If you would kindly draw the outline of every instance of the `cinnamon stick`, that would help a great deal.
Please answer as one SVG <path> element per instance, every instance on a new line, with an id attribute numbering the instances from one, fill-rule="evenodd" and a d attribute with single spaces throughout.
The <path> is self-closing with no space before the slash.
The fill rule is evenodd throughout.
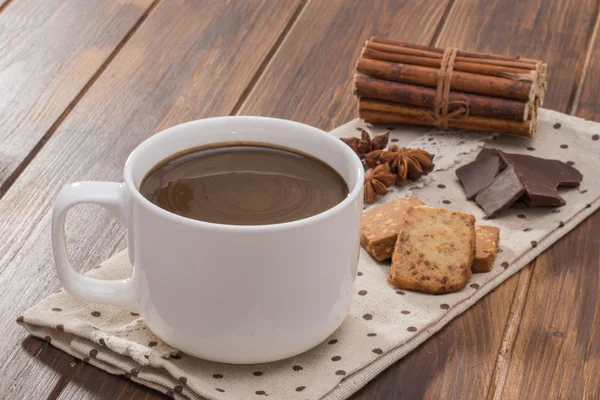
<path id="1" fill-rule="evenodd" d="M 359 115 L 365 122 L 375 124 L 403 124 L 427 126 L 431 126 L 433 115 L 432 111 L 425 108 L 379 101 L 380 100 L 364 99 L 360 98 Z M 516 121 L 470 115 L 466 117 L 459 117 L 455 119 L 451 119 L 447 122 L 450 128 L 467 129 L 477 131 L 484 131 L 510 134 L 522 137 L 531 138 L 535 136 L 537 125 L 536 120 Z M 424 116 L 429 114 L 429 118 Z"/>
<path id="2" fill-rule="evenodd" d="M 459 71 L 454 71 L 452 75 L 451 84 L 452 89 L 465 92 L 525 101 L 531 101 L 534 96 L 532 81 L 517 81 L 505 78 Z M 406 83 L 416 84 L 431 87 L 436 87 L 438 79 L 438 69 L 429 67 L 363 58 L 360 58 L 357 64 L 357 70 L 362 73 L 375 78 Z"/>
<path id="3" fill-rule="evenodd" d="M 424 50 L 405 47 L 368 41 L 366 47 L 371 49 L 390 53 L 405 54 L 431 58 L 437 59 L 441 59 L 444 55 L 430 50 Z M 476 61 L 477 63 L 494 65 L 529 70 L 536 69 L 536 63 L 510 60 L 501 60 L 488 58 L 478 57 Z M 474 61 L 471 57 L 459 56 L 457 54 L 456 61 L 461 61 L 472 62 Z"/>
<path id="4" fill-rule="evenodd" d="M 468 62 L 456 61 L 454 65 L 454 70 L 501 77 L 506 77 L 518 80 L 536 81 L 537 76 L 536 71 L 526 71 L 521 69 L 503 66 L 490 65 Z M 389 61 L 439 68 L 442 60 L 438 59 L 403 54 L 382 52 L 368 48 L 363 48 L 362 57 L 378 60 Z"/>
<path id="5" fill-rule="evenodd" d="M 459 50 L 457 55 L 472 58 L 482 58 L 513 61 L 522 61 L 535 63 L 540 61 L 516 56 L 503 55 L 479 52 L 472 52 Z M 414 44 L 401 41 L 388 39 L 377 37 L 371 37 L 370 41 L 374 42 L 406 47 L 424 50 L 426 50 L 443 54 L 444 50 L 443 48 Z"/>
<path id="6" fill-rule="evenodd" d="M 360 97 L 365 97 L 405 104 L 426 107 L 432 110 L 435 105 L 436 90 L 428 87 L 389 81 L 363 76 L 355 76 L 354 94 Z M 523 102 L 501 98 L 478 95 L 463 92 L 451 91 L 449 97 L 448 112 L 451 113 L 468 104 L 468 115 L 502 118 L 519 121 L 523 121 L 528 117 L 529 105 Z"/>

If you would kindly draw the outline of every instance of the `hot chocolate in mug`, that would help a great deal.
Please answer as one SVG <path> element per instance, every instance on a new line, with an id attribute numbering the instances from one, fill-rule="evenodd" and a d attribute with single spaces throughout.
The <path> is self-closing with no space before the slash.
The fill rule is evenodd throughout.
<path id="1" fill-rule="evenodd" d="M 70 294 L 85 301 L 117 306 L 140 314 L 149 328 L 169 345 L 188 354 L 211 361 L 245 364 L 275 361 L 299 354 L 319 344 L 338 328 L 346 316 L 353 297 L 359 250 L 359 235 L 363 201 L 363 165 L 353 151 L 337 138 L 316 128 L 290 121 L 260 117 L 220 117 L 189 122 L 158 133 L 143 142 L 130 155 L 125 165 L 123 183 L 103 182 L 80 182 L 69 185 L 59 195 L 54 206 L 52 226 L 53 251 L 61 283 Z M 160 208 L 141 195 L 139 188 L 144 177 L 154 166 L 171 156 L 188 149 L 223 142 L 257 142 L 294 149 L 325 161 L 338 172 L 348 185 L 349 195 L 334 207 L 316 215 L 297 221 L 266 225 L 223 225 L 186 218 Z M 128 251 L 133 273 L 130 279 L 111 281 L 94 279 L 75 272 L 69 262 L 65 244 L 64 222 L 69 208 L 82 203 L 104 205 L 127 230 Z"/>

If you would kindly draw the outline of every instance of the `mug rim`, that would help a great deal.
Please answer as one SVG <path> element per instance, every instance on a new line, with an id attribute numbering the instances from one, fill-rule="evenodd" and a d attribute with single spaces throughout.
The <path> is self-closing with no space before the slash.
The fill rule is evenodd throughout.
<path id="1" fill-rule="evenodd" d="M 355 201 L 358 196 L 362 194 L 364 183 L 364 170 L 362 162 L 352 149 L 336 137 L 318 128 L 298 122 L 284 119 L 258 116 L 223 116 L 193 120 L 167 128 L 151 136 L 138 145 L 128 156 L 124 169 L 124 181 L 126 186 L 135 199 L 148 210 L 174 222 L 196 228 L 207 228 L 228 231 L 269 231 L 296 228 L 315 223 L 325 219 L 338 212 Z M 169 135 L 172 130 L 183 128 L 187 126 L 200 124 L 209 120 L 226 122 L 233 120 L 245 120 L 249 123 L 256 121 L 275 121 L 315 132 L 322 136 L 323 140 L 329 141 L 333 146 L 337 146 L 351 162 L 357 171 L 356 181 L 350 190 L 348 196 L 331 208 L 309 217 L 288 222 L 260 225 L 241 225 L 223 224 L 203 221 L 181 216 L 161 208 L 144 197 L 134 183 L 133 176 L 133 170 L 136 158 L 147 147 L 164 136 Z"/>

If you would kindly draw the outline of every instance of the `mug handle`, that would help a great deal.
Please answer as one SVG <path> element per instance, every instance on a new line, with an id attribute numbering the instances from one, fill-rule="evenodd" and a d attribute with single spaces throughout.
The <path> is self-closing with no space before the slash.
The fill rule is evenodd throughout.
<path id="1" fill-rule="evenodd" d="M 64 226 L 66 215 L 69 209 L 78 204 L 85 203 L 90 203 L 102 206 L 109 210 L 115 219 L 123 225 L 127 227 L 127 213 L 126 209 L 127 195 L 124 183 L 108 182 L 82 181 L 66 186 L 59 194 L 54 205 L 52 220 L 52 244 L 55 262 L 60 280 L 66 291 L 75 297 L 85 301 L 105 304 L 120 307 L 132 312 L 138 312 L 138 308 L 131 279 L 113 280 L 101 280 L 88 277 L 78 273 L 73 269 L 69 261 L 66 247 Z"/>

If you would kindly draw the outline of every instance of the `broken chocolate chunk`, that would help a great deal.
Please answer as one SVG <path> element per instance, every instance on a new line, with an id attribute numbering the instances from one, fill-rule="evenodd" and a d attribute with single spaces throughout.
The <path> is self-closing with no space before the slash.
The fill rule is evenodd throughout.
<path id="1" fill-rule="evenodd" d="M 456 169 L 456 175 L 462 184 L 466 194 L 467 199 L 472 199 L 484 188 L 489 185 L 502 170 L 502 163 L 499 157 L 495 155 L 494 156 L 478 158 L 473 162 Z"/>
<path id="2" fill-rule="evenodd" d="M 499 151 L 495 149 L 489 148 L 483 148 L 478 154 L 476 157 L 476 159 L 477 159 L 494 156 L 499 156 Z"/>
<path id="3" fill-rule="evenodd" d="M 510 206 L 526 192 L 526 190 L 515 170 L 513 166 L 509 166 L 503 171 L 485 188 L 479 192 L 475 198 L 476 203 L 480 206 L 488 217 L 493 218 L 500 212 Z"/>
<path id="4" fill-rule="evenodd" d="M 513 165 L 518 174 L 522 169 L 524 173 L 534 173 L 542 177 L 549 182 L 555 182 L 557 187 L 561 186 L 566 187 L 578 187 L 583 177 L 581 173 L 573 167 L 559 160 L 545 159 L 527 155 L 506 153 L 498 150 L 499 157 L 508 165 Z"/>

